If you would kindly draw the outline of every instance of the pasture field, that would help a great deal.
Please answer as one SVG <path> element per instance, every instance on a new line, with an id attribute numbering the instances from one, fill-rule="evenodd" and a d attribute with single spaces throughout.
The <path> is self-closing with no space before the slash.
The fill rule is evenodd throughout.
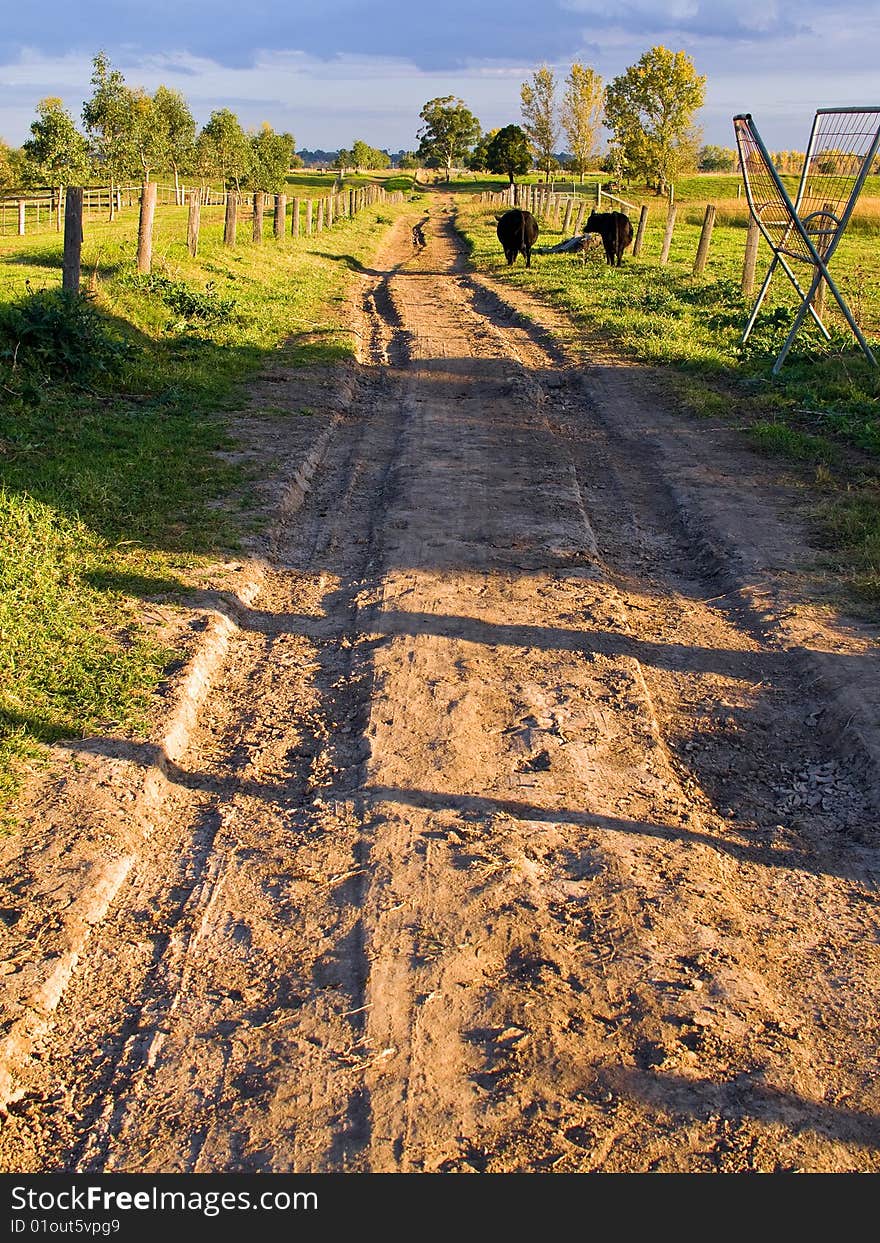
<path id="1" fill-rule="evenodd" d="M 373 251 L 392 218 L 408 205 L 379 204 L 308 238 L 273 240 L 269 215 L 262 247 L 250 242 L 250 220 L 240 220 L 235 250 L 222 247 L 223 208 L 203 208 L 199 255 L 194 261 L 186 249 L 186 208 L 158 208 L 152 276 L 138 279 L 134 263 L 138 213 L 123 212 L 116 224 L 88 223 L 83 248 L 83 276 L 96 287 L 83 320 L 72 324 L 59 299 L 62 238 L 54 232 L 0 242 L 0 791 L 0 804 L 17 788 L 13 760 L 35 755 L 35 743 L 136 722 L 171 656 L 138 619 L 139 596 L 180 595 L 194 570 L 232 548 L 252 521 L 247 470 L 220 455 L 231 446 L 224 414 L 241 402 L 244 383 L 271 357 L 298 368 L 353 357 L 354 340 L 343 310 L 352 273 Z"/>
<path id="2" fill-rule="evenodd" d="M 830 345 L 811 327 L 800 332 L 778 378 L 769 374 L 798 298 L 784 275 L 776 277 L 749 342 L 742 348 L 739 340 L 753 299 L 743 297 L 740 286 L 747 220 L 745 201 L 727 197 L 716 200 L 705 194 L 707 178 L 698 179 L 704 195 L 689 197 L 695 186 L 687 182 L 678 198 L 678 217 L 667 267 L 658 263 L 666 219 L 666 202 L 651 199 L 642 255 L 634 259 L 629 248 L 620 269 L 608 267 L 601 252 L 585 264 L 575 255 L 533 255 L 532 268 L 506 266 L 495 232 L 495 210 L 462 192 L 457 219 L 475 267 L 534 293 L 564 308 L 583 329 L 585 341 L 658 368 L 675 399 L 687 414 L 739 427 L 763 451 L 779 455 L 814 489 L 828 555 L 860 604 L 874 614 L 880 604 L 880 374 L 861 355 L 830 294 L 826 299 Z M 831 271 L 870 342 L 880 340 L 880 272 L 875 257 L 880 227 L 880 198 L 865 198 L 836 254 Z M 706 202 L 716 202 L 717 216 L 707 266 L 701 278 L 691 275 Z M 551 222 L 542 220 L 538 245 L 554 245 L 563 235 Z M 762 239 L 757 272 L 759 285 L 769 261 L 769 250 Z"/>

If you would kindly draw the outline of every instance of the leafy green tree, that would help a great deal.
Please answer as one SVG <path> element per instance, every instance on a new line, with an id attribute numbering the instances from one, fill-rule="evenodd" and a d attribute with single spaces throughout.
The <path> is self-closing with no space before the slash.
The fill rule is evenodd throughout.
<path id="1" fill-rule="evenodd" d="M 132 110 L 132 94 L 126 86 L 122 72 L 111 68 L 106 52 L 100 51 L 93 59 L 92 96 L 84 105 L 82 114 L 95 164 L 110 179 L 110 220 L 114 220 L 116 199 L 113 191 L 125 176 L 134 174 L 137 158 Z"/>
<path id="2" fill-rule="evenodd" d="M 372 167 L 372 148 L 367 144 L 361 140 L 356 140 L 351 150 L 352 160 L 355 170 L 367 169 Z"/>
<path id="3" fill-rule="evenodd" d="M 426 103 L 419 114 L 423 124 L 417 134 L 419 141 L 418 155 L 423 159 L 446 169 L 447 182 L 451 181 L 451 171 L 453 164 L 464 160 L 480 137 L 481 127 L 477 119 L 460 98 L 451 95 L 432 99 Z"/>
<path id="4" fill-rule="evenodd" d="M 400 158 L 398 162 L 398 167 L 405 170 L 418 169 L 421 165 L 422 161 L 416 153 L 411 151 L 406 151 Z"/>
<path id="5" fill-rule="evenodd" d="M 180 174 L 193 167 L 196 130 L 196 123 L 185 97 L 178 91 L 160 84 L 153 97 L 153 106 L 157 137 L 157 167 L 171 170 L 174 178 L 176 203 L 181 203 Z"/>
<path id="6" fill-rule="evenodd" d="M 570 168 L 578 174 L 582 183 L 585 174 L 595 162 L 598 152 L 598 137 L 604 104 L 605 93 L 602 78 L 591 68 L 574 62 L 566 79 L 561 112 L 563 128 L 566 134 L 571 155 Z"/>
<path id="7" fill-rule="evenodd" d="M 497 131 L 489 143 L 486 152 L 486 166 L 490 172 L 508 175 L 510 184 L 514 185 L 516 176 L 522 176 L 529 172 L 532 166 L 531 150 L 528 138 L 521 127 L 511 124 Z"/>
<path id="8" fill-rule="evenodd" d="M 333 167 L 343 173 L 346 169 L 354 167 L 354 160 L 352 151 L 341 148 L 333 162 Z"/>
<path id="9" fill-rule="evenodd" d="M 19 165 L 18 152 L 7 144 L 4 140 L 0 139 L 0 193 L 14 188 L 19 181 Z"/>
<path id="10" fill-rule="evenodd" d="M 549 179 L 559 135 L 559 127 L 556 117 L 556 104 L 555 100 L 556 82 L 554 72 L 545 64 L 532 74 L 531 82 L 523 83 L 521 87 L 521 108 L 523 119 L 523 128 L 527 136 L 539 168 L 545 173 L 545 182 Z"/>
<path id="11" fill-rule="evenodd" d="M 232 181 L 237 191 L 241 189 L 241 181 L 249 172 L 252 152 L 250 143 L 236 115 L 230 109 L 224 108 L 213 111 L 198 138 L 200 171 L 208 170 L 208 176 L 219 176 L 225 188 Z"/>
<path id="12" fill-rule="evenodd" d="M 81 184 L 88 177 L 89 169 L 88 147 L 85 137 L 77 131 L 74 122 L 58 97 L 46 97 L 37 104 L 37 118 L 30 124 L 31 136 L 23 145 L 24 179 L 31 185 L 51 186 L 57 192 L 58 222 L 60 228 L 60 206 L 64 186 Z"/>
<path id="13" fill-rule="evenodd" d="M 251 137 L 251 160 L 246 180 L 250 188 L 275 194 L 281 193 L 285 185 L 295 145 L 294 136 L 288 133 L 280 134 L 276 133 L 269 123 L 264 121 L 259 131 Z"/>
<path id="14" fill-rule="evenodd" d="M 153 99 L 142 87 L 128 90 L 131 125 L 131 141 L 132 151 L 144 183 L 150 181 L 152 171 L 162 162 L 165 151 L 162 134 L 158 125 Z"/>
<path id="15" fill-rule="evenodd" d="M 702 147 L 699 153 L 697 164 L 700 171 L 732 172 L 736 169 L 737 152 L 732 148 L 708 145 Z"/>
<path id="16" fill-rule="evenodd" d="M 475 172 L 488 171 L 487 155 L 488 145 L 499 131 L 497 127 L 482 134 L 465 161 L 466 167 Z"/>
<path id="17" fill-rule="evenodd" d="M 694 115 L 704 102 L 706 77 L 698 75 L 690 57 L 683 51 L 673 52 L 662 46 L 655 46 L 609 84 L 606 92 L 605 123 L 613 132 L 614 157 L 627 175 L 642 178 L 660 194 L 665 192 L 681 170 L 694 160 L 698 134 L 693 125 Z"/>

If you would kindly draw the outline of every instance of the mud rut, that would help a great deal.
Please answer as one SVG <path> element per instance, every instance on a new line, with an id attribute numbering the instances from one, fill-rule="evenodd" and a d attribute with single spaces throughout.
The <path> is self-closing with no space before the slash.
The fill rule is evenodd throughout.
<path id="1" fill-rule="evenodd" d="M 864 831 L 874 820 L 858 770 L 814 728 L 821 709 L 792 656 L 767 638 L 749 608 L 720 594 L 714 573 L 649 455 L 599 417 L 585 381 L 466 275 L 449 217 L 435 217 L 427 251 L 414 258 L 402 224 L 365 286 L 365 365 L 360 414 L 338 430 L 313 491 L 284 534 L 273 569 L 171 784 L 162 825 L 92 942 L 60 1005 L 41 1060 L 53 1103 L 39 1122 L 40 1168 L 92 1171 L 602 1171 L 878 1170 L 876 853 Z"/>

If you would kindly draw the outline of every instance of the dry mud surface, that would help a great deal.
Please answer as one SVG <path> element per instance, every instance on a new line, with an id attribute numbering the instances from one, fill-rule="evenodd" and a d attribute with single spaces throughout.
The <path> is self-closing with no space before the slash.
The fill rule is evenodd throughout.
<path id="1" fill-rule="evenodd" d="M 5 1171 L 606 1172 L 878 1171 L 878 1032 L 877 637 L 808 604 L 812 556 L 791 495 L 731 441 L 663 413 L 639 370 L 584 356 L 562 321 L 466 271 L 449 212 L 433 211 L 426 250 L 414 256 L 403 220 L 363 282 L 363 368 L 346 410 L 324 409 L 288 453 L 309 468 L 290 485 L 258 576 L 208 609 L 215 649 L 194 701 L 159 745 L 81 744 L 74 775 L 36 807 L 18 850 L 6 850 L 2 897 L 9 938 L 0 1163 Z"/>

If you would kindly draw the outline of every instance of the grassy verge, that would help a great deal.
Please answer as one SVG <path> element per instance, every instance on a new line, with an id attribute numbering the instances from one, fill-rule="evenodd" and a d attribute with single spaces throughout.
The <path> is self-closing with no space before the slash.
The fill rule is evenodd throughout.
<path id="1" fill-rule="evenodd" d="M 739 342 L 751 303 L 739 292 L 747 222 L 744 205 L 732 200 L 716 226 L 706 269 L 701 278 L 692 275 L 702 219 L 702 208 L 681 203 L 669 261 L 664 268 L 658 262 L 666 220 L 666 204 L 651 203 L 642 252 L 637 259 L 628 252 L 620 269 L 566 254 L 534 256 L 532 268 L 506 266 L 494 230 L 494 212 L 463 193 L 457 218 L 475 268 L 525 289 L 565 309 L 583 330 L 585 343 L 599 349 L 610 344 L 620 354 L 657 367 L 679 406 L 690 414 L 739 427 L 759 450 L 779 456 L 815 488 L 828 560 L 862 612 L 880 617 L 880 373 L 861 356 L 829 293 L 826 319 L 833 337 L 827 344 L 812 327 L 800 333 L 778 378 L 770 375 L 771 366 L 790 324 L 797 298 L 784 275 L 776 279 L 745 348 Z M 864 202 L 860 224 L 843 239 L 834 260 L 834 275 L 869 340 L 880 338 L 880 275 L 877 271 L 875 221 L 880 222 L 880 203 Z M 554 245 L 563 235 L 551 220 L 542 220 L 539 244 Z M 763 241 L 757 270 L 760 281 L 770 259 Z"/>
<path id="2" fill-rule="evenodd" d="M 59 295 L 61 238 L 52 234 L 3 240 L 0 255 L 0 818 L 18 789 L 22 760 L 39 756 L 41 743 L 85 733 L 138 728 L 171 656 L 141 617 L 142 598 L 174 602 L 195 572 L 233 549 L 254 518 L 248 512 L 247 473 L 222 455 L 232 444 L 227 412 L 240 403 L 243 385 L 270 357 L 296 367 L 326 364 L 353 356 L 354 338 L 345 316 L 346 294 L 353 272 L 370 258 L 389 223 L 406 205 L 379 205 L 308 238 L 249 243 L 244 220 L 235 250 L 222 247 L 222 208 L 203 208 L 199 258 L 192 260 L 185 246 L 186 209 L 158 209 L 152 275 L 139 278 L 133 268 L 138 213 L 124 211 L 116 224 L 88 224 L 83 252 L 84 271 L 95 286 L 92 297 L 73 311 Z"/>

